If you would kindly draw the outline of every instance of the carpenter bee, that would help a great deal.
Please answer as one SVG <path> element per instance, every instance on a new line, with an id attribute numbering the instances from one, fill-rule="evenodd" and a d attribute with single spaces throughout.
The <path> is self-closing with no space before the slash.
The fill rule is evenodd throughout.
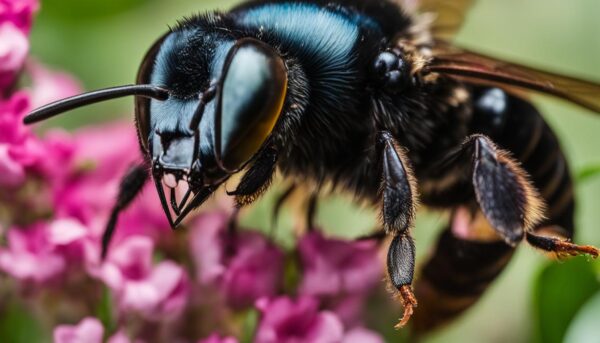
<path id="1" fill-rule="evenodd" d="M 338 190 L 346 190 L 380 208 L 383 233 L 392 236 L 387 259 L 389 279 L 405 310 L 398 326 L 406 324 L 420 299 L 412 326 L 418 331 L 428 330 L 452 318 L 473 304 L 508 262 L 517 244 L 524 240 L 536 248 L 561 255 L 598 254 L 597 248 L 572 244 L 574 203 L 571 175 L 558 140 L 535 107 L 522 96 L 528 91 L 546 93 L 600 113 L 600 85 L 505 62 L 454 46 L 450 41 L 471 1 L 420 0 L 420 13 L 388 0 L 252 0 L 226 12 L 215 12 L 186 18 L 156 41 L 143 59 L 135 85 L 105 89 L 65 99 L 37 109 L 24 119 L 28 125 L 80 106 L 124 96 L 135 96 L 135 121 L 144 162 L 125 175 L 102 241 L 104 256 L 119 215 L 151 178 L 155 184 L 166 215 L 173 229 L 233 174 L 243 173 L 236 189 L 229 193 L 241 207 L 251 203 L 267 189 L 277 169 L 286 177 L 309 180 L 318 187 L 331 183 Z M 410 233 L 418 201 L 429 207 L 451 210 L 452 218 L 413 288 L 415 249 Z"/>

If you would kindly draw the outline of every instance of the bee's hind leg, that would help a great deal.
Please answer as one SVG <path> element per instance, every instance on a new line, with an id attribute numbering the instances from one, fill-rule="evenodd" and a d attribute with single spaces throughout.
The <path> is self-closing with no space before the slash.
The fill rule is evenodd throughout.
<path id="1" fill-rule="evenodd" d="M 545 209 L 544 201 L 530 180 L 528 175 L 518 162 L 511 157 L 510 153 L 497 147 L 488 136 L 476 134 L 467 138 L 461 146 L 440 163 L 445 166 L 461 166 L 470 168 L 470 182 L 477 202 L 483 214 L 497 234 L 508 244 L 514 246 L 522 240 L 526 232 L 536 227 L 543 220 Z"/>
<path id="2" fill-rule="evenodd" d="M 400 328 L 406 324 L 412 315 L 417 302 L 412 290 L 415 261 L 415 246 L 409 230 L 414 220 L 417 198 L 415 182 L 408 164 L 407 158 L 390 133 L 382 132 L 379 137 L 378 146 L 379 144 L 383 180 L 380 190 L 383 223 L 386 233 L 395 235 L 388 250 L 387 263 L 387 269 L 390 281 L 404 308 L 404 314 L 395 328 Z"/>

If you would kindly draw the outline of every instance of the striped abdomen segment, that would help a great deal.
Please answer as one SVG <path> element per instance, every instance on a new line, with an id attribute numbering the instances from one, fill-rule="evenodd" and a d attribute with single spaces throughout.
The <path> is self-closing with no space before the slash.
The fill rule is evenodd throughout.
<path id="1" fill-rule="evenodd" d="M 418 300 L 418 306 L 413 318 L 413 329 L 417 334 L 424 333 L 449 321 L 474 304 L 493 281 L 502 271 L 512 256 L 514 249 L 501 241 L 493 242 L 480 242 L 463 240 L 455 237 L 451 229 L 446 229 L 439 238 L 434 255 L 425 265 L 415 286 L 415 294 Z"/>

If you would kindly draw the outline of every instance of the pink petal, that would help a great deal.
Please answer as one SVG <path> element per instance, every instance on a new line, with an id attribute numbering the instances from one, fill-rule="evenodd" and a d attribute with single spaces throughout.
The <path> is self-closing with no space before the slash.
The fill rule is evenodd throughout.
<path id="1" fill-rule="evenodd" d="M 154 267 L 148 280 L 149 283 L 158 290 L 160 294 L 159 296 L 164 299 L 178 286 L 185 277 L 183 269 L 173 262 L 169 261 L 165 261 Z"/>
<path id="2" fill-rule="evenodd" d="M 340 320 L 333 313 L 326 311 L 322 311 L 318 316 L 313 326 L 307 334 L 307 341 L 318 343 L 323 343 L 340 342 L 343 336 L 343 326 Z"/>
<path id="3" fill-rule="evenodd" d="M 299 243 L 298 247 L 303 267 L 303 278 L 299 288 L 301 294 L 320 296 L 330 296 L 334 297 L 338 294 L 343 293 L 357 294 L 366 293 L 381 281 L 382 264 L 379 259 L 377 245 L 372 242 L 355 242 L 323 237 L 320 233 L 314 232 L 303 237 Z"/>
<path id="4" fill-rule="evenodd" d="M 23 32 L 16 27 L 13 23 L 6 22 L 1 24 L 0 25 L 0 73 L 15 72 L 19 70 L 22 66 L 28 53 L 29 47 L 29 43 L 27 38 Z"/>
<path id="5" fill-rule="evenodd" d="M 124 330 L 119 330 L 118 332 L 113 335 L 108 339 L 107 343 L 131 343 L 131 341 L 127 335 L 122 331 Z"/>
<path id="6" fill-rule="evenodd" d="M 9 146 L 6 144 L 0 144 L 0 175 L 3 175 L 0 179 L 0 187 L 15 187 L 21 185 L 25 180 L 25 171 L 22 165 L 18 163 L 9 155 Z"/>
<path id="7" fill-rule="evenodd" d="M 106 263 L 101 267 L 99 275 L 94 275 L 100 278 L 111 288 L 116 291 L 121 292 L 125 281 L 123 275 L 117 266 L 113 264 Z"/>
<path id="8" fill-rule="evenodd" d="M 191 251 L 196 267 L 196 274 L 199 281 L 204 284 L 210 283 L 216 281 L 223 273 L 227 269 L 221 261 L 222 255 L 222 248 L 219 237 L 219 234 L 227 222 L 227 217 L 223 213 L 217 212 L 200 215 L 194 222 L 190 239 L 190 245 Z"/>
<path id="9" fill-rule="evenodd" d="M 16 253 L 11 253 L 3 250 L 0 254 L 0 269 L 9 274 L 13 277 L 20 280 L 28 280 L 36 282 L 44 282 L 49 280 L 56 276 L 65 270 L 66 266 L 65 260 L 59 256 L 45 253 L 46 254 Z"/>
<path id="10" fill-rule="evenodd" d="M 104 329 L 99 319 L 87 317 L 82 320 L 78 325 L 60 325 L 54 329 L 54 343 L 101 343 L 104 333 Z"/>
<path id="11" fill-rule="evenodd" d="M 351 330 L 346 333 L 341 343 L 385 343 L 382 337 L 376 333 L 367 329 L 358 327 Z"/>
<path id="12" fill-rule="evenodd" d="M 152 261 L 152 253 L 154 246 L 154 244 L 150 238 L 142 236 L 131 236 L 109 252 L 108 261 L 118 266 L 122 271 L 126 278 L 139 279 L 145 278 L 150 273 Z"/>
<path id="13" fill-rule="evenodd" d="M 69 219 L 63 219 L 61 220 L 57 220 L 53 222 L 49 225 L 49 242 L 56 245 L 66 245 L 72 243 L 85 237 L 89 234 L 87 228 L 82 225 L 77 221 Z"/>
<path id="14" fill-rule="evenodd" d="M 120 304 L 123 309 L 130 311 L 130 310 L 137 311 L 144 315 L 151 316 L 153 315 L 156 308 L 161 300 L 160 293 L 153 285 L 145 281 L 138 281 L 132 282 L 130 281 L 125 283 L 120 300 Z"/>

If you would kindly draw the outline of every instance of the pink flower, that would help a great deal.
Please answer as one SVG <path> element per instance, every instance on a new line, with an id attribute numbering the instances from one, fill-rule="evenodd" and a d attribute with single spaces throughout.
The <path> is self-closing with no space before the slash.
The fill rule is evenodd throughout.
<path id="1" fill-rule="evenodd" d="M 36 163 L 36 167 L 32 170 L 44 178 L 48 184 L 52 186 L 63 181 L 72 171 L 68 167 L 72 162 L 74 152 L 75 148 L 73 140 L 70 134 L 65 131 L 57 129 L 50 130 L 41 142 L 43 144 L 44 156 Z"/>
<path id="2" fill-rule="evenodd" d="M 222 337 L 217 333 L 215 333 L 204 339 L 199 340 L 197 343 L 237 343 L 239 342 L 236 338 L 232 337 Z"/>
<path id="3" fill-rule="evenodd" d="M 275 296 L 279 289 L 283 274 L 283 262 L 284 256 L 280 249 L 267 240 L 262 234 L 245 230 L 238 232 L 235 237 L 229 237 L 224 229 L 228 220 L 226 215 L 217 212 L 203 215 L 194 222 L 191 234 L 191 249 L 196 265 L 196 275 L 200 283 L 215 285 L 216 289 L 222 290 L 228 303 L 233 307 L 240 308 L 251 306 L 258 298 Z"/>
<path id="4" fill-rule="evenodd" d="M 10 148 L 8 145 L 0 143 L 0 175 L 2 175 L 2 178 L 0 178 L 0 187 L 7 187 L 11 188 L 17 186 L 21 184 L 25 181 L 25 171 L 22 165 L 11 156 L 10 152 Z"/>
<path id="5" fill-rule="evenodd" d="M 64 258 L 54 250 L 54 245 L 50 243 L 46 225 L 42 224 L 36 224 L 26 229 L 16 228 L 8 230 L 8 248 L 4 250 L 0 251 L 0 269 L 18 280 L 39 283 L 50 281 L 62 273 L 66 267 L 66 262 Z"/>
<path id="6" fill-rule="evenodd" d="M 346 333 L 341 343 L 385 343 L 382 337 L 376 333 L 367 329 L 358 327 L 357 327 L 347 332 Z"/>
<path id="7" fill-rule="evenodd" d="M 87 263 L 94 260 L 99 255 L 98 240 L 88 227 L 83 226 L 81 223 L 73 219 L 57 219 L 48 224 L 48 241 L 54 247 L 54 251 L 58 253 L 64 258 L 71 269 L 77 267 L 87 267 Z"/>
<path id="8" fill-rule="evenodd" d="M 39 7 L 39 4 L 37 0 L 0 0 L 0 23 L 9 22 L 13 24 L 21 30 L 28 34 L 31 27 L 33 15 Z"/>
<path id="9" fill-rule="evenodd" d="M 344 324 L 347 327 L 354 327 L 363 324 L 363 314 L 365 309 L 365 305 L 368 299 L 364 294 L 341 294 L 336 297 L 322 297 L 321 299 L 323 307 L 335 313 Z"/>
<path id="10" fill-rule="evenodd" d="M 31 25 L 33 13 L 38 9 L 38 2 L 31 0 L 0 0 L 0 92 L 13 83 L 16 75 L 23 65 L 29 49 L 29 43 L 27 38 Z"/>
<path id="11" fill-rule="evenodd" d="M 257 302 L 257 307 L 261 313 L 261 317 L 255 338 L 255 342 L 260 343 L 270 343 L 274 342 L 289 343 L 303 342 L 320 343 L 341 342 L 344 335 L 344 331 L 342 323 L 333 313 L 326 311 L 319 311 L 319 305 L 316 299 L 309 297 L 301 297 L 295 300 L 285 297 L 280 297 L 272 300 L 262 299 Z"/>
<path id="12" fill-rule="evenodd" d="M 303 277 L 300 287 L 300 293 L 315 296 L 338 296 L 346 294 L 360 294 L 368 292 L 381 281 L 382 269 L 382 264 L 378 256 L 378 248 L 376 242 L 370 241 L 347 241 L 323 237 L 319 232 L 311 232 L 303 237 L 298 245 L 303 271 Z"/>
<path id="13" fill-rule="evenodd" d="M 72 160 L 69 167 L 70 173 L 62 182 L 55 182 L 54 191 L 55 214 L 60 217 L 74 217 L 87 224 L 95 223 L 98 228 L 97 236 L 101 235 L 102 231 L 116 198 L 120 179 L 133 164 L 141 160 L 134 126 L 130 123 L 119 122 L 95 127 L 78 130 L 72 140 L 74 148 Z M 141 195 L 137 197 L 127 210 L 123 212 L 119 219 L 113 242 L 117 243 L 128 236 L 137 235 L 145 235 L 157 239 L 163 235 L 171 233 L 153 184 L 149 181 Z"/>
<path id="14" fill-rule="evenodd" d="M 99 343 L 103 342 L 104 328 L 98 319 L 91 317 L 86 317 L 79 322 L 79 324 L 73 325 L 59 325 L 54 330 L 54 343 Z M 131 340 L 122 330 L 118 330 L 115 334 L 108 338 L 107 343 L 144 343 L 140 340 Z"/>
<path id="15" fill-rule="evenodd" d="M 147 319 L 173 318 L 180 314 L 187 302 L 189 292 L 188 279 L 184 270 L 174 262 L 163 261 L 153 267 L 152 262 L 153 241 L 149 238 L 142 236 L 131 236 L 109 251 L 108 259 L 101 268 L 99 277 L 114 291 L 122 311 L 135 311 Z"/>
<path id="16" fill-rule="evenodd" d="M 43 141 L 33 135 L 28 127 L 23 124 L 22 120 L 30 107 L 29 95 L 25 92 L 21 91 L 14 94 L 7 100 L 0 100 L 0 171 L 4 177 L 0 179 L 0 187 L 7 188 L 15 188 L 21 186 L 29 174 L 40 176 L 54 182 L 55 176 L 65 172 L 65 166 L 69 163 L 72 149 L 70 141 L 64 134 L 56 132 Z"/>
<path id="17" fill-rule="evenodd" d="M 106 217 L 114 203 L 120 178 L 130 165 L 139 158 L 134 130 L 129 123 L 112 124 L 78 130 L 72 141 L 74 148 L 72 160 L 67 166 L 70 174 L 64 182 L 55 186 L 55 204 L 57 215 L 63 217 L 74 217 L 87 224 L 98 216 Z"/>
<path id="18" fill-rule="evenodd" d="M 29 129 L 22 123 L 22 120 L 29 108 L 29 99 L 27 93 L 23 92 L 17 92 L 9 98 L 5 100 L 0 98 L 0 144 L 11 144 L 15 145 L 20 144 L 24 144 L 27 139 L 31 137 Z"/>
<path id="19" fill-rule="evenodd" d="M 8 231 L 8 248 L 0 251 L 0 269 L 17 279 L 37 283 L 42 283 L 53 280 L 64 273 L 68 269 L 72 269 L 82 265 L 85 256 L 94 243 L 89 236 L 88 230 L 77 222 L 72 220 L 58 220 L 48 223 L 38 223 L 26 228 L 13 228 Z"/>
<path id="20" fill-rule="evenodd" d="M 319 310 L 319 303 L 315 298 L 304 296 L 295 300 L 285 297 L 280 297 L 270 300 L 264 298 L 257 301 L 256 306 L 261 313 L 261 317 L 255 337 L 255 343 L 269 343 L 273 342 L 290 343 L 297 343 L 301 342 L 314 343 L 383 343 L 382 337 L 370 330 L 360 327 L 356 327 L 345 332 L 342 322 L 334 313 L 324 310 Z"/>
<path id="21" fill-rule="evenodd" d="M 144 343 L 144 341 L 139 339 L 130 339 L 123 330 L 119 330 L 107 340 L 107 343 Z"/>
<path id="22" fill-rule="evenodd" d="M 25 34 L 12 23 L 8 22 L 0 23 L 0 90 L 4 89 L 12 83 L 17 73 L 19 72 L 23 65 L 29 49 L 29 43 Z"/>
<path id="23" fill-rule="evenodd" d="M 54 329 L 54 343 L 101 343 L 104 333 L 104 329 L 101 323 L 98 319 L 90 317 L 86 317 L 76 325 L 60 325 Z"/>

